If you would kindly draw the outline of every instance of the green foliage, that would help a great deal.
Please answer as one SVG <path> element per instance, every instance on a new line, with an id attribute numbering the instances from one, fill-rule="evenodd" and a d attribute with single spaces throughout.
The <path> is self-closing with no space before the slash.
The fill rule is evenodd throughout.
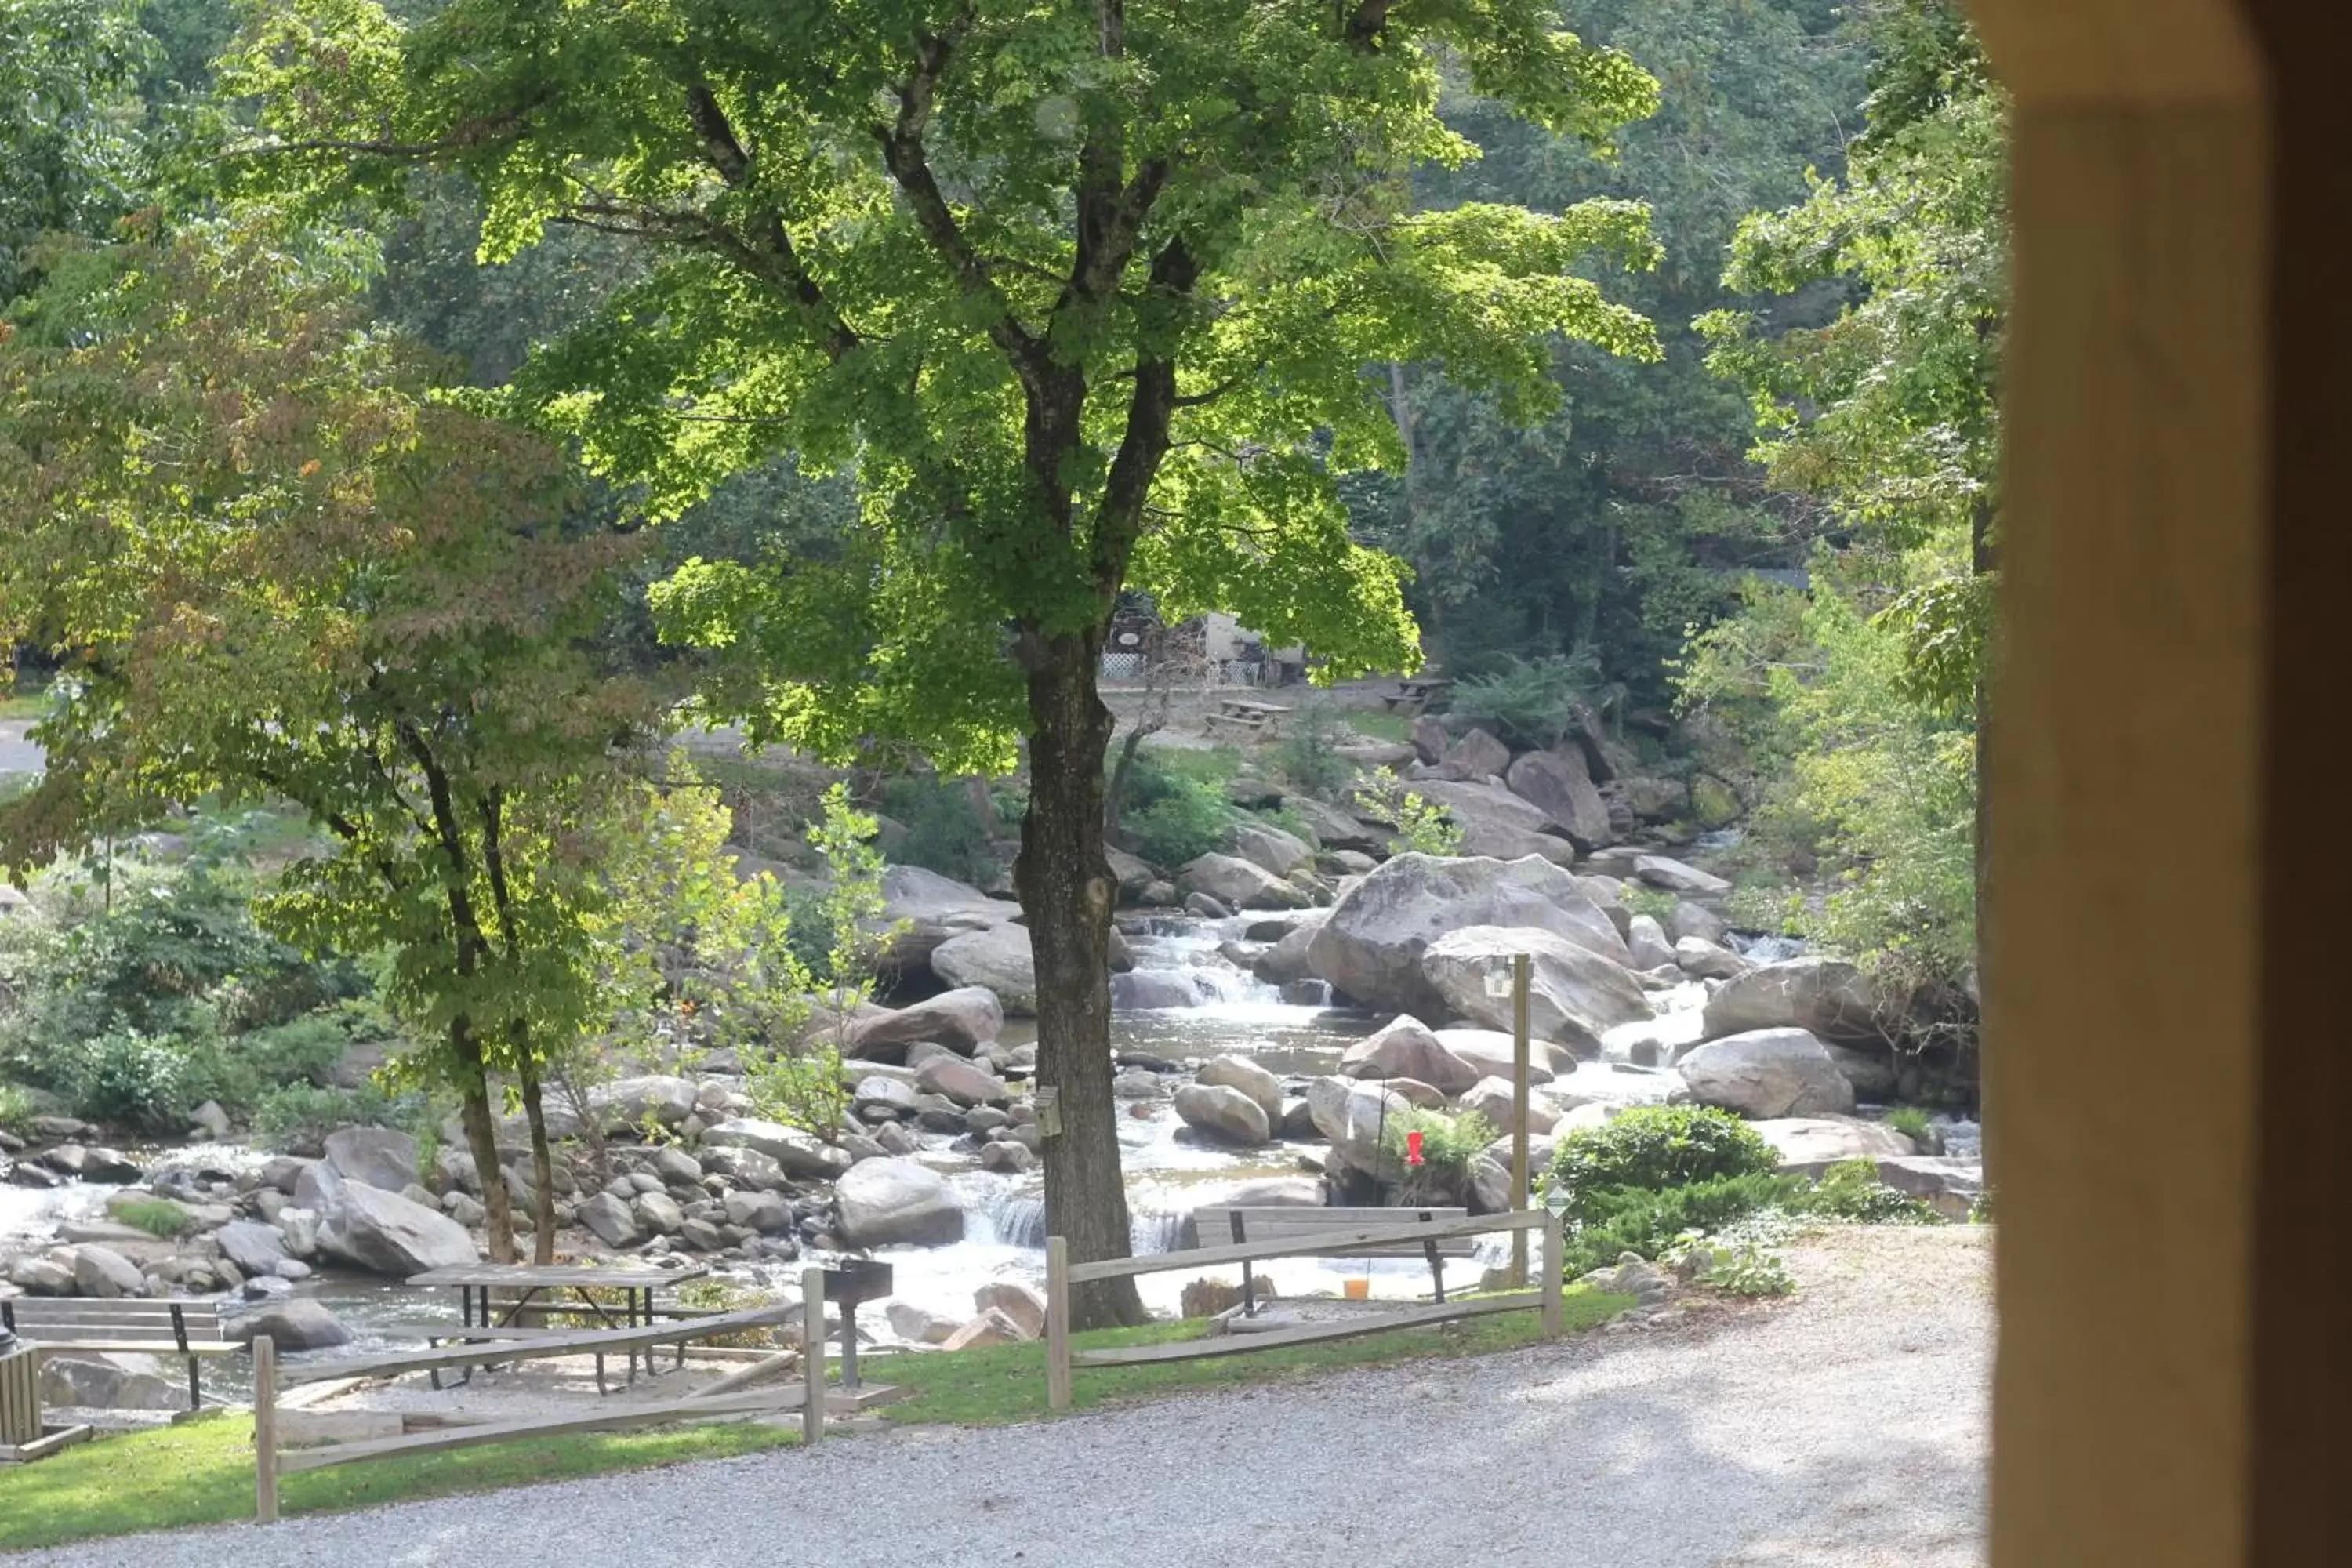
<path id="1" fill-rule="evenodd" d="M 1865 1224 L 1941 1224 L 1943 1218 L 1930 1205 L 1879 1182 L 1875 1163 L 1865 1157 L 1839 1163 L 1824 1172 L 1812 1189 L 1790 1205 L 1793 1212 Z"/>
<path id="2" fill-rule="evenodd" d="M 1695 1281 L 1704 1288 L 1726 1294 L 1749 1299 L 1790 1295 L 1796 1284 L 1780 1258 L 1750 1243 L 1735 1248 L 1717 1248 L 1712 1260 L 1697 1272 Z"/>
<path id="3" fill-rule="evenodd" d="M 1445 857 L 1460 855 L 1464 839 L 1463 830 L 1452 821 L 1443 806 L 1409 789 L 1391 769 L 1382 767 L 1360 775 L 1352 801 L 1365 816 L 1388 824 L 1396 831 L 1391 844 L 1394 852 Z"/>
<path id="4" fill-rule="evenodd" d="M 1123 832 L 1138 854 L 1157 865 L 1178 866 L 1219 848 L 1237 814 L 1220 788 L 1206 781 L 1176 775 L 1169 778 L 1139 805 L 1129 808 L 1123 819 Z"/>
<path id="5" fill-rule="evenodd" d="M 1633 916 L 1650 916 L 1664 927 L 1670 921 L 1679 900 L 1674 894 L 1636 882 L 1626 881 L 1619 892 L 1618 900 Z"/>
<path id="6" fill-rule="evenodd" d="M 422 1133 L 428 1129 L 432 1119 L 424 1114 L 425 1100 L 414 1091 L 394 1096 L 370 1083 L 352 1089 L 297 1081 L 262 1093 L 250 1118 L 254 1137 L 262 1146 L 285 1152 L 315 1151 L 327 1134 L 348 1124 L 404 1128 Z"/>
<path id="7" fill-rule="evenodd" d="M 757 1051 L 744 1057 L 746 1091 L 759 1115 L 807 1131 L 829 1142 L 839 1139 L 854 1095 L 838 1050 L 827 1043 L 790 1050 Z"/>
<path id="8" fill-rule="evenodd" d="M 1532 659 L 1507 655 L 1496 671 L 1463 679 L 1454 690 L 1454 710 L 1494 729 L 1500 738 L 1522 747 L 1550 748 L 1576 730 L 1584 715 L 1604 709 L 1624 695 L 1622 687 L 1602 688 L 1597 652 L 1585 647 L 1570 655 L 1544 655 Z"/>
<path id="9" fill-rule="evenodd" d="M 1499 1135 L 1485 1117 L 1474 1111 L 1453 1115 L 1414 1106 L 1390 1112 L 1382 1131 L 1382 1147 L 1401 1175 L 1405 1196 L 1425 1190 L 1444 1194 L 1460 1194 L 1468 1184 L 1472 1164 Z M 1410 1133 L 1422 1133 L 1423 1164 L 1417 1170 L 1404 1163 Z"/>
<path id="10" fill-rule="evenodd" d="M 961 783 L 919 775 L 899 775 L 885 781 L 880 795 L 880 810 L 906 826 L 905 837 L 893 847 L 893 859 L 983 887 L 1004 868 L 1002 855 L 995 845 L 995 811 L 984 817 L 975 807 L 970 789 Z"/>
<path id="11" fill-rule="evenodd" d="M 1597 1128 L 1580 1129 L 1557 1142 L 1550 1173 L 1550 1190 L 1564 1198 L 1564 1217 L 1582 1221 L 1608 1194 L 1625 1187 L 1655 1191 L 1699 1182 L 1769 1173 L 1779 1163 L 1771 1145 L 1738 1117 L 1712 1107 L 1653 1105 L 1633 1107 Z"/>
<path id="12" fill-rule="evenodd" d="M 1937 1139 L 1930 1115 L 1925 1109 L 1914 1106 L 1902 1106 L 1890 1110 L 1884 1119 L 1887 1126 L 1911 1139 L 1923 1151 L 1931 1152 Z"/>
<path id="13" fill-rule="evenodd" d="M 1574 1211 L 1563 1216 L 1572 1226 L 1566 1238 L 1567 1274 L 1570 1278 L 1613 1264 L 1624 1251 L 1655 1261 L 1693 1231 L 1704 1235 L 1793 1200 L 1808 1187 L 1803 1178 L 1753 1172 L 1737 1175 L 1720 1175 L 1656 1189 L 1634 1185 L 1569 1189 L 1555 1177 L 1546 1203 Z"/>
<path id="14" fill-rule="evenodd" d="M 166 1197 L 142 1194 L 125 1197 L 108 1205 L 109 1217 L 163 1239 L 176 1239 L 197 1228 L 196 1217 L 185 1205 Z"/>
<path id="15" fill-rule="evenodd" d="M 1321 704 L 1303 705 L 1287 721 L 1276 749 L 1276 768 L 1281 778 L 1296 791 L 1324 799 L 1338 799 L 1354 779 L 1357 765 L 1339 754 L 1337 748 L 1349 737 L 1349 726 L 1334 712 Z"/>
<path id="16" fill-rule="evenodd" d="M 17 1084 L 0 1082 L 0 1129 L 20 1136 L 29 1130 L 30 1121 L 36 1113 L 34 1100 L 29 1091 Z"/>

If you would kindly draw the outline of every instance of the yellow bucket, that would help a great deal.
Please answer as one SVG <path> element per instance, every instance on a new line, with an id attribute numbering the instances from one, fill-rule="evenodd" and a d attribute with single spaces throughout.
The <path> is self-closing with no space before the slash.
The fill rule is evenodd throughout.
<path id="1" fill-rule="evenodd" d="M 1356 1277 L 1344 1279 L 1344 1294 L 1346 1300 L 1355 1301 L 1369 1300 L 1370 1280 L 1364 1277 Z"/>

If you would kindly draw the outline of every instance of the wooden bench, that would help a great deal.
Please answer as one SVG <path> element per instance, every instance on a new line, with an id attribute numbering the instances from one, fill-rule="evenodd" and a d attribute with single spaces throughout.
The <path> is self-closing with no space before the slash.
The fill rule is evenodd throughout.
<path id="1" fill-rule="evenodd" d="M 1385 710 L 1392 712 L 1401 710 L 1414 715 L 1444 707 L 1454 682 L 1446 677 L 1402 679 L 1397 692 L 1382 695 Z"/>
<path id="2" fill-rule="evenodd" d="M 1562 1331 L 1564 1246 L 1560 1218 L 1548 1210 L 1525 1210 L 1443 1222 L 1391 1224 L 1350 1232 L 1333 1227 L 1276 1239 L 1077 1264 L 1068 1261 L 1066 1237 L 1047 1237 L 1046 1378 L 1049 1408 L 1058 1413 L 1069 1409 L 1074 1368 L 1171 1363 L 1433 1325 L 1508 1310 L 1540 1308 L 1544 1337 L 1556 1339 Z M 1432 1303 L 1268 1331 L 1137 1346 L 1074 1352 L 1070 1337 L 1070 1289 L 1074 1284 L 1292 1256 L 1376 1255 L 1401 1247 L 1409 1253 L 1491 1231 L 1519 1232 L 1541 1229 L 1546 1242 L 1541 1289 Z M 1319 1212 L 1391 1215 L 1407 1211 L 1325 1211 Z"/>
<path id="3" fill-rule="evenodd" d="M 1265 734 L 1281 716 L 1290 711 L 1288 706 L 1237 698 L 1220 699 L 1218 711 L 1206 716 L 1206 726 L 1212 733 L 1223 729 L 1247 735 Z"/>
<path id="4" fill-rule="evenodd" d="M 18 1298 L 0 1301 L 0 1322 L 45 1352 L 142 1353 L 182 1357 L 186 1361 L 191 1409 L 201 1406 L 200 1365 L 204 1357 L 234 1353 L 242 1347 L 224 1337 L 218 1304 L 213 1301 Z"/>
<path id="5" fill-rule="evenodd" d="M 1423 1256 L 1430 1266 L 1437 1304 L 1445 1302 L 1442 1258 L 1475 1255 L 1475 1244 L 1468 1234 L 1456 1234 L 1439 1238 L 1398 1241 L 1372 1246 L 1334 1246 L 1328 1248 L 1319 1244 L 1332 1237 L 1410 1224 L 1429 1226 L 1456 1224 L 1469 1217 L 1465 1208 L 1328 1207 L 1295 1205 L 1262 1206 L 1208 1205 L 1194 1212 L 1195 1226 L 1204 1246 L 1213 1234 L 1240 1246 L 1255 1242 L 1296 1242 L 1292 1256 Z M 1249 1259 L 1243 1260 L 1244 1310 L 1254 1317 L 1256 1310 L 1255 1281 Z"/>

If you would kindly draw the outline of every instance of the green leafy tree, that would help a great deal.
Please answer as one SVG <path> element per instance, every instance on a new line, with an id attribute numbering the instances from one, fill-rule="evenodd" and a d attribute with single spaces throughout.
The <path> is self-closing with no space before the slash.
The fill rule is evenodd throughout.
<path id="1" fill-rule="evenodd" d="M 586 651 L 633 542 L 571 526 L 567 465 L 548 444 L 437 400 L 430 367 L 355 310 L 366 247 L 341 242 L 299 246 L 258 224 L 201 226 L 172 240 L 61 255 L 17 331 L 0 343 L 0 500 L 13 524 L 0 539 L 0 640 L 26 641 L 60 663 L 58 694 L 36 732 L 49 758 L 38 786 L 0 807 L 0 861 L 22 868 L 191 798 L 291 800 L 321 829 L 325 847 L 288 867 L 263 918 L 314 951 L 383 954 L 386 996 L 430 1043 L 406 1058 L 412 1073 L 455 1086 L 489 1208 L 493 1255 L 513 1250 L 490 1099 L 496 1072 L 512 1073 L 531 1126 L 542 1258 L 551 1244 L 551 1186 L 540 1086 L 546 1045 L 574 1034 L 595 996 L 594 915 L 611 896 L 594 864 L 593 823 L 629 795 L 629 748 L 667 710 L 650 684 L 606 676 Z"/>
<path id="2" fill-rule="evenodd" d="M 1550 343 L 1561 334 L 1634 355 L 1655 352 L 1646 322 L 1574 269 L 1595 253 L 1647 261 L 1643 214 L 1621 201 L 1548 216 L 1489 203 L 1411 212 L 1413 169 L 1472 153 L 1435 114 L 1443 69 L 1550 129 L 1597 140 L 1654 106 L 1654 83 L 1624 57 L 1580 44 L 1540 0 L 1430 7 L 1228 0 L 1178 8 L 1109 0 L 855 0 L 751 21 L 731 4 L 565 5 L 458 0 L 410 28 L 366 0 L 320 0 L 265 17 L 231 76 L 270 138 L 257 166 L 279 187 L 398 195 L 415 164 L 458 171 L 484 194 L 488 254 L 517 254 L 555 226 L 595 227 L 640 239 L 653 258 L 646 278 L 518 373 L 513 403 L 575 437 L 589 462 L 667 517 L 787 451 L 809 470 L 856 470 L 858 524 L 835 559 L 688 568 L 656 600 L 671 635 L 719 652 L 709 700 L 766 737 L 841 755 L 878 736 L 923 746 L 950 773 L 1006 766 L 1025 737 L 1033 780 L 1016 879 L 1032 933 L 1041 1008 L 1039 1082 L 1060 1092 L 1063 1130 L 1045 1142 L 1049 1221 L 1080 1260 L 1125 1253 L 1129 1237 L 1109 1083 L 1108 957 L 1115 884 L 1103 852 L 1104 762 L 1113 721 L 1096 688 L 1108 620 L 1123 589 L 1148 589 L 1170 618 L 1224 607 L 1276 644 L 1312 644 L 1334 673 L 1411 665 L 1416 655 L 1396 564 L 1350 538 L 1336 476 L 1402 459 L 1370 363 L 1434 360 L 1517 417 L 1551 402 Z M 1130 1281 L 1083 1287 L 1073 1317 L 1083 1325 L 1141 1317 Z"/>

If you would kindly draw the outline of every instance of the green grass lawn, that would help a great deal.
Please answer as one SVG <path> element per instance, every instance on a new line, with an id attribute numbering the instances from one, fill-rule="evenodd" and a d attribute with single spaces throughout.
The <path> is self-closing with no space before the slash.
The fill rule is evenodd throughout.
<path id="1" fill-rule="evenodd" d="M 94 1537 L 251 1519 L 255 1503 L 250 1415 L 219 1412 L 166 1428 L 93 1440 L 28 1466 L 0 1471 L 0 1551 L 26 1550 Z M 747 1453 L 798 1442 L 797 1417 L 784 1424 L 728 1423 L 627 1434 L 561 1436 L 325 1468 L 281 1477 L 280 1512 L 289 1515 L 368 1506 Z M 1331 1370 L 1521 1348 L 1539 1340 L 1539 1315 L 1527 1310 L 1454 1325 L 1190 1363 L 1075 1372 L 1074 1404 L 1081 1411 L 1170 1392 L 1281 1381 Z M 1046 1417 L 1043 1345 L 1034 1342 L 954 1353 L 873 1356 L 864 1363 L 869 1378 L 906 1389 L 907 1396 L 879 1412 L 891 1423 L 984 1426 Z M 1191 1321 L 1076 1335 L 1081 1348 L 1151 1343 L 1198 1336 L 1205 1325 Z M 1593 1327 L 1630 1305 L 1630 1300 L 1571 1287 L 1564 1300 L 1565 1325 L 1570 1333 Z"/>
<path id="2" fill-rule="evenodd" d="M 1410 741 L 1413 723 L 1413 716 L 1398 712 L 1349 710 L 1342 715 L 1348 726 L 1360 735 L 1371 739 L 1394 742 Z"/>

